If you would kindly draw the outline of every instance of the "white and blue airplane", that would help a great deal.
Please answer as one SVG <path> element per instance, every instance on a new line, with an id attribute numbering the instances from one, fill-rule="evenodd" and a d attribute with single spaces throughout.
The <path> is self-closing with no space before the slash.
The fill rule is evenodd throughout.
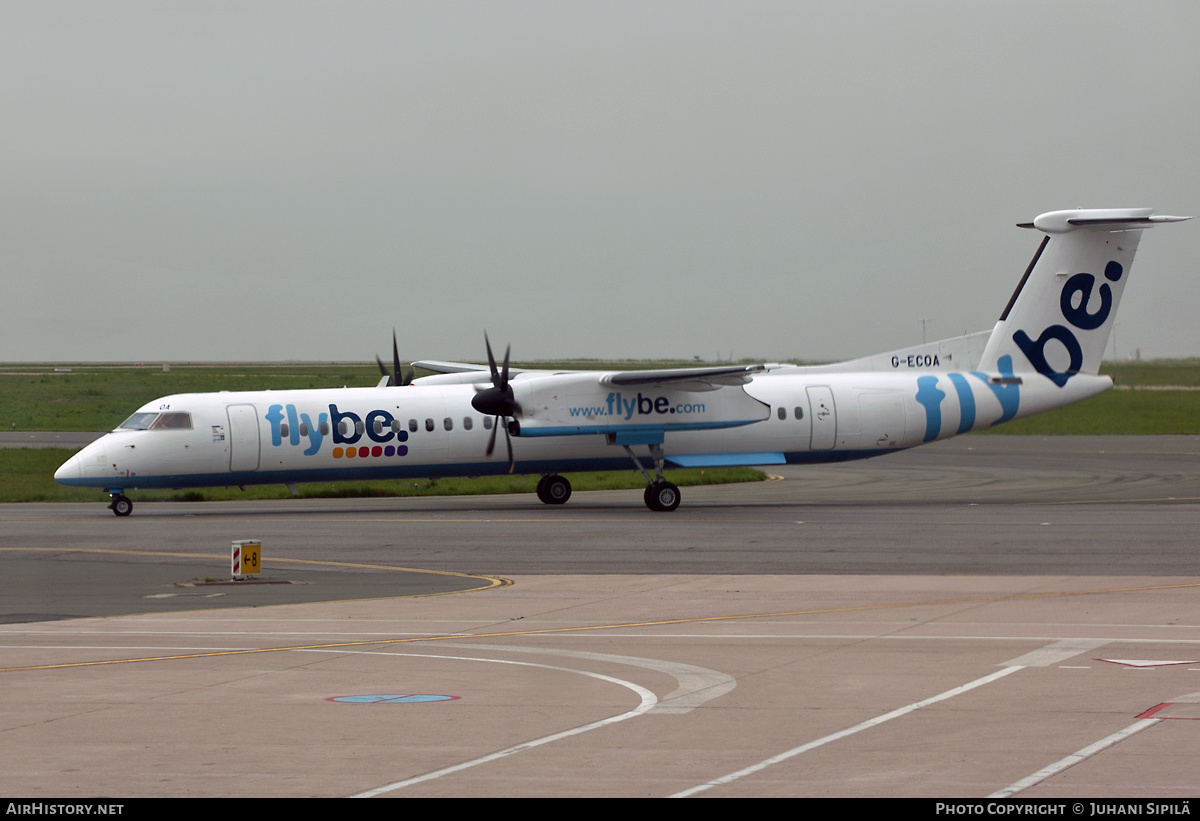
<path id="1" fill-rule="evenodd" d="M 417 379 L 401 369 L 393 337 L 393 370 L 374 387 L 285 391 L 229 392 L 171 395 L 146 404 L 116 429 L 79 451 L 54 473 L 58 483 L 107 490 L 114 514 L 127 517 L 133 509 L 126 490 L 285 483 L 295 494 L 297 482 L 542 473 L 536 493 L 543 503 L 563 504 L 572 493 L 564 472 L 637 468 L 646 479 L 645 504 L 653 511 L 675 511 L 681 499 L 678 487 L 662 477 L 664 468 L 833 462 L 878 456 L 1075 403 L 1112 388 L 1112 379 L 1097 372 L 1143 228 L 1186 219 L 1137 209 L 1051 211 L 1022 226 L 1046 234 L 994 329 L 833 365 L 803 366 L 769 364 L 616 372 L 509 369 L 508 351 L 499 369 L 487 342 L 489 366 L 433 361 L 412 363 L 435 374 Z M 491 459 L 501 427 L 507 444 L 507 460 Z"/>

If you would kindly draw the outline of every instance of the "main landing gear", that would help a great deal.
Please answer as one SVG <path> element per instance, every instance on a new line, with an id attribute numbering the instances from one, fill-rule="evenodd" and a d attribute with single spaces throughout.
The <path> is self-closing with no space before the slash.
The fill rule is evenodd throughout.
<path id="1" fill-rule="evenodd" d="M 109 507 L 117 517 L 122 517 L 129 516 L 133 508 L 133 504 L 131 500 L 120 492 L 110 493 L 111 499 Z"/>
<path id="2" fill-rule="evenodd" d="M 555 474 L 542 476 L 537 485 L 537 496 L 544 503 L 554 505 L 561 505 L 568 501 L 572 492 L 571 484 L 565 477 Z"/>
<path id="3" fill-rule="evenodd" d="M 644 493 L 644 500 L 646 505 L 650 510 L 658 512 L 667 512 L 674 511 L 679 505 L 681 500 L 680 491 L 676 485 L 668 481 L 658 480 L 648 485 Z"/>
<path id="4" fill-rule="evenodd" d="M 681 498 L 679 488 L 673 483 L 661 479 L 654 481 L 646 474 L 649 483 L 644 492 L 644 502 L 651 511 L 666 512 L 673 511 L 679 506 Z M 537 496 L 544 504 L 561 505 L 568 501 L 572 492 L 570 482 L 560 474 L 544 475 L 537 484 Z"/>
<path id="5" fill-rule="evenodd" d="M 678 508 L 681 500 L 681 495 L 679 489 L 674 483 L 664 480 L 662 475 L 664 460 L 661 444 L 650 444 L 649 449 L 655 464 L 655 476 L 653 480 L 627 444 L 624 448 L 638 469 L 647 480 L 648 485 L 644 493 L 644 502 L 651 511 L 660 512 L 671 512 Z"/>

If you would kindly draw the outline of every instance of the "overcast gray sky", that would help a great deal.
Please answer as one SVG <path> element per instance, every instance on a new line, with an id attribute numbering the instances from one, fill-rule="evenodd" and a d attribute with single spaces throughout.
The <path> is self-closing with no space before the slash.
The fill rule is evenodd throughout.
<path id="1" fill-rule="evenodd" d="M 1200 2 L 615 2 L 45 2 L 0 4 L 0 361 L 360 359 L 388 353 L 393 324 L 405 358 L 480 358 L 483 329 L 520 358 L 629 357 L 848 358 L 921 342 L 921 318 L 931 339 L 992 327 L 1040 240 L 1013 224 L 1059 208 L 1153 206 L 1161 213 L 1200 213 Z M 1140 346 L 1143 357 L 1200 355 L 1200 225 L 1199 221 L 1147 231 L 1118 318 L 1118 356 Z"/>

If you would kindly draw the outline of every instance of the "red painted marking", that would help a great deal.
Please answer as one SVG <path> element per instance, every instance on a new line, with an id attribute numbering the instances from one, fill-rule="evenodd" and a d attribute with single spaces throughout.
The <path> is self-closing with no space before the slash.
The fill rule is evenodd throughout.
<path id="1" fill-rule="evenodd" d="M 1194 702 L 1166 702 L 1156 706 L 1136 717 L 1139 719 L 1148 718 L 1155 718 L 1161 720 L 1200 720 L 1200 715 L 1160 715 L 1161 712 L 1173 707 L 1179 707 L 1181 712 L 1200 712 L 1200 703 Z"/>
<path id="2" fill-rule="evenodd" d="M 1168 702 L 1162 703 L 1135 717 L 1138 719 L 1144 719 L 1153 717 L 1155 713 L 1159 712 L 1172 704 L 1173 703 Z"/>

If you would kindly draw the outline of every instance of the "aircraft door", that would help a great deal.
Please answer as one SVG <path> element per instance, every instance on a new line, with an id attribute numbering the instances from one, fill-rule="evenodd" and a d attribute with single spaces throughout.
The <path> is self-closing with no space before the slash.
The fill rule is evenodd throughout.
<path id="1" fill-rule="evenodd" d="M 836 420 L 835 407 L 831 388 L 827 386 L 811 386 L 806 389 L 810 405 L 811 432 L 811 440 L 810 449 L 814 451 L 830 450 L 834 448 L 836 440 Z"/>
<path id="2" fill-rule="evenodd" d="M 260 444 L 258 420 L 254 405 L 227 405 L 230 436 L 229 442 L 230 456 L 229 468 L 231 472 L 257 470 L 259 466 L 260 452 Z"/>

